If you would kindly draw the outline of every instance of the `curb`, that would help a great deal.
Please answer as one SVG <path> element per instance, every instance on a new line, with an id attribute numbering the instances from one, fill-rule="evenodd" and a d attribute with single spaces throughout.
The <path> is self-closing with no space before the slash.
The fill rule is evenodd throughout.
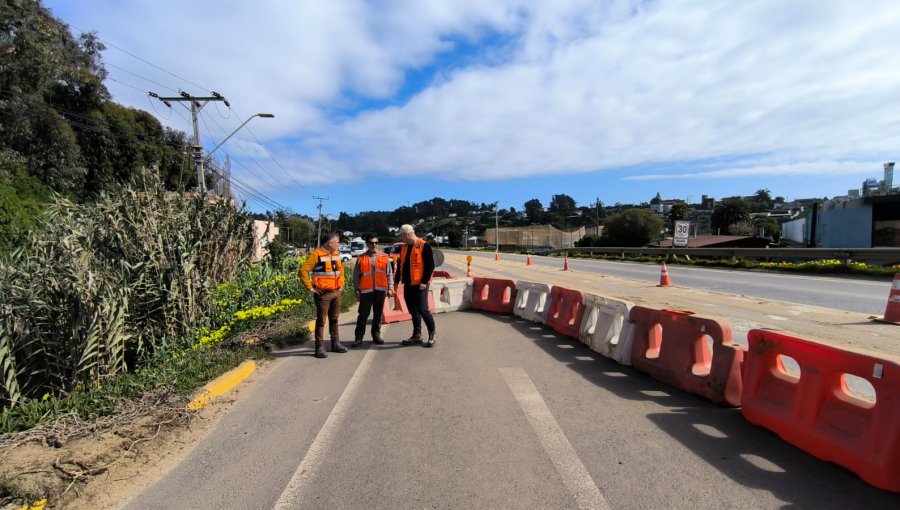
<path id="1" fill-rule="evenodd" d="M 222 375 L 205 385 L 202 392 L 194 398 L 191 402 L 187 404 L 186 408 L 192 410 L 200 410 L 208 404 L 215 398 L 224 395 L 256 370 L 256 365 L 254 361 L 249 360 L 242 363 L 237 367 Z"/>

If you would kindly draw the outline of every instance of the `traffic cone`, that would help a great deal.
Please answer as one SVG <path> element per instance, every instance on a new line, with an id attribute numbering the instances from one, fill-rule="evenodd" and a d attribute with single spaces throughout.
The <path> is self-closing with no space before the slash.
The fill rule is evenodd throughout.
<path id="1" fill-rule="evenodd" d="M 497 250 L 495 253 L 495 261 L 499 261 L 500 260 L 499 253 Z"/>
<path id="2" fill-rule="evenodd" d="M 900 273 L 895 275 L 884 314 L 884 318 L 875 318 L 875 320 L 882 322 L 891 323 L 896 325 L 900 325 Z"/>
<path id="3" fill-rule="evenodd" d="M 466 277 L 468 278 L 472 278 L 473 276 L 470 263 L 467 266 L 467 270 Z"/>
<path id="4" fill-rule="evenodd" d="M 567 255 L 565 255 L 564 258 L 564 262 L 563 271 L 569 271 L 569 268 Z"/>
<path id="5" fill-rule="evenodd" d="M 660 278 L 660 282 L 658 286 L 663 287 L 667 287 L 672 285 L 669 276 L 665 262 L 663 260 Z"/>
<path id="6" fill-rule="evenodd" d="M 526 265 L 529 266 L 533 265 L 532 262 L 531 256 L 529 253 L 527 256 L 527 261 Z"/>

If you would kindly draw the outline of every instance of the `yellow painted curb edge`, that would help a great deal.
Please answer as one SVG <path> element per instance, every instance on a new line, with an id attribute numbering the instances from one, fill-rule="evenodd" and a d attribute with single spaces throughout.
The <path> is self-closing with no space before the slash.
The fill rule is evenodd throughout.
<path id="1" fill-rule="evenodd" d="M 249 360 L 242 363 L 242 364 L 205 385 L 203 391 L 188 404 L 187 408 L 193 410 L 200 410 L 215 398 L 225 394 L 255 371 L 256 365 L 254 361 Z"/>
<path id="2" fill-rule="evenodd" d="M 35 502 L 31 505 L 25 504 L 22 508 L 22 510 L 43 510 L 47 502 L 47 499 L 42 499 Z"/>

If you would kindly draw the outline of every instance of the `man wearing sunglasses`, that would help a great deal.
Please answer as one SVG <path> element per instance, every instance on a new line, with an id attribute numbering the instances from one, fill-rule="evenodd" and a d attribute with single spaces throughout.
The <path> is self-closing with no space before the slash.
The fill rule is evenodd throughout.
<path id="1" fill-rule="evenodd" d="M 362 345 L 366 324 L 370 311 L 374 311 L 371 328 L 372 342 L 377 345 L 383 344 L 380 333 L 385 296 L 393 296 L 393 273 L 390 258 L 387 254 L 378 250 L 378 236 L 370 235 L 365 238 L 367 251 L 357 257 L 353 273 L 355 290 L 359 302 L 358 315 L 355 331 L 355 339 L 351 347 L 357 347 Z"/>

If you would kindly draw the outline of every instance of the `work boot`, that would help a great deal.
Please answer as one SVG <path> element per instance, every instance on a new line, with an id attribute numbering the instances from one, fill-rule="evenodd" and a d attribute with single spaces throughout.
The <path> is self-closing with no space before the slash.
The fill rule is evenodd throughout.
<path id="1" fill-rule="evenodd" d="M 402 341 L 401 344 L 404 345 L 421 344 L 422 340 L 420 334 L 416 334 L 414 333 L 411 337 L 407 339 Z"/>
<path id="2" fill-rule="evenodd" d="M 347 348 L 342 345 L 341 345 L 339 341 L 332 341 L 331 344 L 331 351 L 337 353 L 345 353 L 347 352 Z"/>
<path id="3" fill-rule="evenodd" d="M 327 358 L 327 355 L 325 351 L 324 346 L 316 346 L 315 349 L 314 357 L 319 358 Z"/>
<path id="4" fill-rule="evenodd" d="M 431 331 L 428 335 L 428 340 L 425 344 L 424 346 L 430 348 L 434 346 L 436 341 L 436 333 L 435 331 Z"/>
<path id="5" fill-rule="evenodd" d="M 384 344 L 384 340 L 379 337 L 373 337 L 372 343 L 378 345 L 382 345 Z"/>
<path id="6" fill-rule="evenodd" d="M 358 338 L 354 340 L 354 341 L 351 345 L 352 348 L 355 348 L 360 346 L 363 344 L 363 340 L 360 338 Z"/>

